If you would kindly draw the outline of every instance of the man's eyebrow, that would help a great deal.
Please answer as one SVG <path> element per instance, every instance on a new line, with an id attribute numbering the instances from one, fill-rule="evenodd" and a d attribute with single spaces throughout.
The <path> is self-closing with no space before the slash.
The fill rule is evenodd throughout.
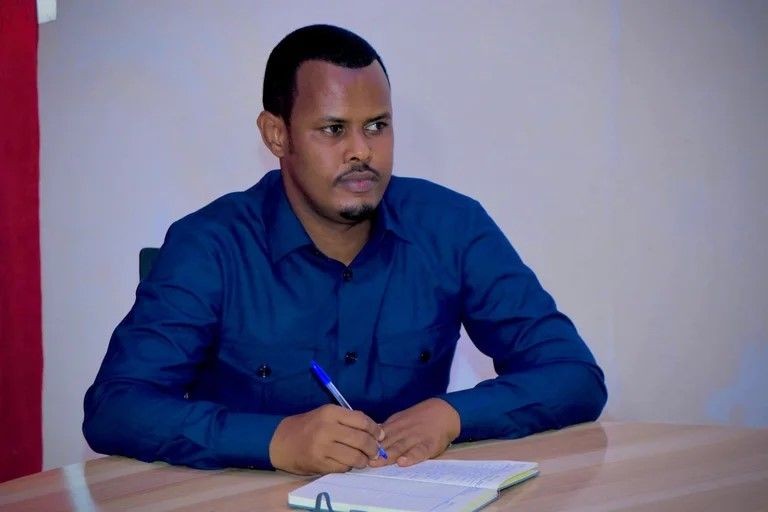
<path id="1" fill-rule="evenodd" d="M 339 124 L 344 124 L 348 121 L 344 119 L 331 116 L 325 116 L 321 118 L 320 117 L 320 121 L 324 123 Z"/>
<path id="2" fill-rule="evenodd" d="M 345 124 L 349 122 L 347 119 L 340 118 L 332 116 L 324 116 L 319 120 L 324 123 L 335 124 Z M 379 121 L 391 119 L 391 113 L 387 112 L 384 112 L 366 120 L 364 124 L 368 124 Z"/>
<path id="3" fill-rule="evenodd" d="M 391 114 L 388 112 L 384 112 L 372 118 L 368 119 L 365 123 L 365 124 L 369 124 L 373 122 L 382 121 L 391 119 Z"/>

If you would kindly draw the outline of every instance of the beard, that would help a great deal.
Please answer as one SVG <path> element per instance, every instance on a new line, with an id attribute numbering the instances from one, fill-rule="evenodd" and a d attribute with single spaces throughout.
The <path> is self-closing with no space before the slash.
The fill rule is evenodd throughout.
<path id="1" fill-rule="evenodd" d="M 355 206 L 346 207 L 339 211 L 339 216 L 354 223 L 358 223 L 370 220 L 375 216 L 376 210 L 376 205 L 363 203 Z M 357 162 L 352 164 L 348 170 L 338 177 L 336 179 L 334 184 L 338 184 L 343 180 L 358 173 L 366 173 L 373 176 L 373 180 L 379 182 L 381 173 L 372 167 L 362 162 Z"/>
<path id="2" fill-rule="evenodd" d="M 340 217 L 353 222 L 358 223 L 372 219 L 376 213 L 376 209 L 373 205 L 367 204 L 363 204 L 358 206 L 346 208 L 339 212 Z"/>

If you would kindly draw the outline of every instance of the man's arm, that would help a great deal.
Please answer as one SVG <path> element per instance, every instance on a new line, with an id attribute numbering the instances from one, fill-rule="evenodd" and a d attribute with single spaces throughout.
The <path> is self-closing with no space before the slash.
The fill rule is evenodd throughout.
<path id="1" fill-rule="evenodd" d="M 461 418 L 459 441 L 497 437 L 512 438 L 597 419 L 608 397 L 603 375 L 590 351 L 569 319 L 558 311 L 552 297 L 544 290 L 531 270 L 524 264 L 499 228 L 478 204 L 475 211 L 470 232 L 475 233 L 467 244 L 463 266 L 463 323 L 471 339 L 482 352 L 492 358 L 499 377 L 479 383 L 475 388 L 445 394 L 442 398 L 457 410 Z"/>
<path id="2" fill-rule="evenodd" d="M 124 455 L 148 461 L 157 460 L 203 468 L 243 466 L 269 467 L 268 444 L 276 427 L 283 418 L 271 415 L 235 413 L 216 403 L 187 399 L 201 365 L 214 353 L 218 335 L 222 290 L 222 267 L 212 244 L 177 222 L 169 231 L 161 253 L 155 262 L 150 277 L 139 285 L 135 305 L 115 330 L 95 382 L 86 394 L 83 432 L 93 450 L 103 453 Z"/>
<path id="3" fill-rule="evenodd" d="M 504 235 L 481 207 L 477 203 L 464 232 L 470 234 L 463 247 L 462 265 L 463 323 L 471 339 L 482 352 L 493 359 L 498 376 L 480 383 L 473 388 L 449 393 L 421 403 L 391 417 L 383 426 L 387 436 L 386 448 L 403 464 L 410 464 L 438 455 L 453 440 L 463 441 L 490 438 L 513 438 L 596 419 L 604 406 L 607 396 L 603 375 L 589 350 L 568 318 L 557 310 L 554 302 L 528 267 L 524 265 Z M 456 428 L 456 418 L 460 424 L 460 430 Z"/>
<path id="4" fill-rule="evenodd" d="M 100 370 L 85 398 L 84 435 L 96 452 L 123 455 L 147 461 L 159 460 L 201 468 L 241 467 L 278 468 L 304 474 L 346 470 L 352 467 L 363 467 L 375 456 L 381 429 L 367 416 L 335 406 L 324 406 L 304 414 L 287 417 L 269 414 L 235 412 L 220 404 L 194 399 L 194 389 L 199 367 L 215 360 L 219 334 L 224 277 L 220 252 L 194 229 L 172 227 L 150 277 L 138 287 L 136 304 L 114 332 Z"/>

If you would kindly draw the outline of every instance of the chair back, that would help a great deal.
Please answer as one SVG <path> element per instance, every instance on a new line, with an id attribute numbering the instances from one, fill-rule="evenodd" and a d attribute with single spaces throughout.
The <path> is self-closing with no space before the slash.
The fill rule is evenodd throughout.
<path id="1" fill-rule="evenodd" d="M 146 278 L 150 271 L 155 260 L 159 253 L 160 249 L 152 247 L 145 247 L 140 250 L 139 257 L 139 280 L 142 281 Z"/>

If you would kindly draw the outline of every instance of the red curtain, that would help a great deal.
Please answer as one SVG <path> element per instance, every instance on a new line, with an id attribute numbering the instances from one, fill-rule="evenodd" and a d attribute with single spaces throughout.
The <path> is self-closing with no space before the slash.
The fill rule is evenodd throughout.
<path id="1" fill-rule="evenodd" d="M 39 226 L 39 139 L 37 85 L 37 31 L 36 4 L 34 0 L 0 0 L 0 482 L 42 470 L 42 372 L 43 364 L 42 343 Z"/>

